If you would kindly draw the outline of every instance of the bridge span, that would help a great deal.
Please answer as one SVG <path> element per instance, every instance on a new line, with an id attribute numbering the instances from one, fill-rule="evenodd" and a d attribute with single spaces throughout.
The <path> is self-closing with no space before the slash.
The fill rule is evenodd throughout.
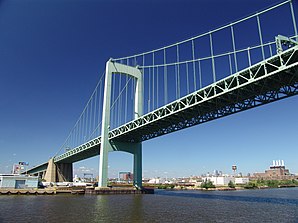
<path id="1" fill-rule="evenodd" d="M 105 84 L 99 84 L 101 91 L 97 89 L 94 92 L 82 114 L 86 111 L 87 116 L 82 115 L 76 124 L 65 144 L 78 143 L 67 151 L 54 157 L 52 161 L 62 170 L 63 168 L 69 172 L 61 174 L 71 176 L 70 170 L 74 162 L 100 155 L 100 180 L 99 184 L 102 188 L 107 186 L 107 153 L 114 151 L 125 151 L 134 154 L 134 184 L 140 188 L 142 175 L 141 159 L 142 155 L 142 142 L 157 137 L 219 118 L 256 107 L 298 94 L 298 50 L 296 21 L 292 1 L 285 2 L 223 27 L 187 40 L 159 49 L 130 57 L 110 60 L 106 64 Z M 262 35 L 263 31 L 260 20 L 262 14 L 286 5 L 288 6 L 291 17 L 288 36 L 273 35 L 274 41 L 265 42 Z M 255 21 L 260 44 L 241 49 L 236 49 L 234 27 L 242 22 L 251 19 Z M 231 51 L 219 54 L 214 53 L 213 34 L 224 30 L 229 30 L 231 39 Z M 205 57 L 196 56 L 195 40 L 208 37 L 211 56 Z M 87 132 L 91 133 L 89 139 L 81 140 L 88 122 L 96 121 L 95 115 L 101 111 L 95 108 L 100 94 L 102 98 L 101 117 L 99 124 Z M 34 174 L 46 171 L 49 167 L 47 162 L 28 170 L 28 173 Z M 130 83 L 134 98 L 130 103 L 132 105 L 130 119 L 127 118 L 129 111 L 128 104 L 128 87 Z M 227 76 L 226 69 L 217 65 L 218 58 L 224 58 L 229 71 Z M 201 78 L 205 75 L 204 71 L 212 76 L 212 83 L 204 83 Z M 191 55 L 182 61 L 184 45 Z M 174 89 L 176 99 L 169 102 L 169 92 Z M 174 86 L 168 87 L 171 72 L 175 79 Z M 211 63 L 208 69 L 203 70 L 203 64 L 206 60 Z M 121 78 L 116 80 L 115 75 L 121 76 L 126 75 L 126 82 L 121 82 Z M 119 96 L 113 96 L 117 83 Z M 174 56 L 169 56 L 168 52 L 174 47 Z M 162 56 L 161 62 L 156 59 L 160 52 Z M 181 84 L 183 77 L 186 81 L 186 87 Z M 125 103 L 118 102 L 122 97 Z M 162 98 L 164 99 L 163 105 L 160 106 Z M 143 110 L 148 110 L 143 116 Z M 189 77 L 192 72 L 194 77 Z M 84 132 L 80 132 L 83 126 Z M 242 54 L 246 55 L 244 60 Z M 146 86 L 146 81 L 150 82 Z M 241 65 L 245 62 L 246 66 Z"/>

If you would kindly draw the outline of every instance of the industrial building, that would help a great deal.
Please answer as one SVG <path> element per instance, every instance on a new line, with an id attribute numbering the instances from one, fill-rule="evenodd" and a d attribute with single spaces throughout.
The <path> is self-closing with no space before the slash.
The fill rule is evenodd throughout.
<path id="1" fill-rule="evenodd" d="M 34 176 L 21 175 L 9 174 L 0 174 L 0 188 L 3 189 L 30 189 L 37 188 L 38 186 L 38 177 Z"/>
<path id="2" fill-rule="evenodd" d="M 214 177 L 216 176 L 210 176 L 212 177 L 207 177 L 203 180 L 206 181 L 210 180 L 215 186 L 223 186 L 228 185 L 228 184 L 231 180 L 234 184 L 235 179 L 234 181 L 234 177 L 222 176 Z"/>
<path id="3" fill-rule="evenodd" d="M 133 173 L 129 172 L 119 172 L 119 178 L 117 178 L 121 181 L 125 181 L 128 182 L 133 181 Z"/>
<path id="4" fill-rule="evenodd" d="M 235 184 L 238 185 L 242 184 L 243 185 L 249 183 L 249 178 L 240 177 L 236 177 L 235 180 Z"/>
<path id="5" fill-rule="evenodd" d="M 207 177 L 202 180 L 206 181 L 210 180 L 215 186 L 227 186 L 231 180 L 232 183 L 239 184 L 245 184 L 249 182 L 249 178 L 236 177 L 230 176 L 220 176 L 214 177 L 216 176 L 210 176 L 212 177 Z"/>
<path id="6" fill-rule="evenodd" d="M 285 180 L 298 178 L 290 173 L 289 170 L 285 168 L 285 164 L 283 160 L 273 160 L 273 162 L 268 171 L 266 169 L 264 173 L 254 173 L 253 177 L 252 178 L 267 180 Z"/>

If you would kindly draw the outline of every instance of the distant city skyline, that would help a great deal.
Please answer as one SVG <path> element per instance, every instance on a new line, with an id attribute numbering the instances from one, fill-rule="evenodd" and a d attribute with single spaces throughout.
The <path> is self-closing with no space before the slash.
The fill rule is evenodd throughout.
<path id="1" fill-rule="evenodd" d="M 78 0 L 74 1 L 29 1 L 5 0 L 0 3 L 0 125 L 0 173 L 10 173 L 14 164 L 23 161 L 32 166 L 45 162 L 57 152 L 80 114 L 104 70 L 105 62 L 110 58 L 125 56 L 153 49 L 185 39 L 221 26 L 283 1 L 276 0 L 261 1 L 257 0 L 198 1 L 190 0 L 138 1 L 134 0 L 122 1 L 115 0 L 107 1 Z M 232 165 L 237 165 L 238 171 L 244 174 L 263 171 L 270 166 L 273 160 L 283 160 L 291 173 L 298 173 L 297 158 L 298 152 L 296 143 L 298 121 L 296 113 L 298 106 L 298 97 L 294 96 L 286 99 L 216 120 L 144 142 L 143 147 L 143 177 L 183 177 L 199 175 L 219 169 L 225 173 L 232 173 Z M 109 154 L 109 177 L 116 177 L 120 171 L 132 171 L 132 155 L 120 152 Z M 74 164 L 74 174 L 92 173 L 97 176 L 99 156 Z M 295 12 L 298 13 L 297 3 L 294 1 Z"/>

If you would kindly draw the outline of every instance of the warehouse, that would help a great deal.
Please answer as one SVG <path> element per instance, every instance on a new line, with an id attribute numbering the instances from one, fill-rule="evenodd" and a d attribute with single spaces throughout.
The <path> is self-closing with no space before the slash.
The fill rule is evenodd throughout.
<path id="1" fill-rule="evenodd" d="M 23 175 L 5 174 L 0 174 L 0 188 L 3 189 L 20 189 L 37 188 L 38 186 L 38 177 L 32 176 Z"/>

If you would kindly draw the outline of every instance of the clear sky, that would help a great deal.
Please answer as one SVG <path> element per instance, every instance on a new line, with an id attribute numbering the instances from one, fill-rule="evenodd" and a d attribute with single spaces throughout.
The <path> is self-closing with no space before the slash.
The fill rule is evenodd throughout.
<path id="1" fill-rule="evenodd" d="M 225 0 L 146 0 L 142 1 L 132 0 L 44 0 L 1 0 L 0 6 L 0 173 L 10 173 L 13 163 L 26 160 L 32 166 L 46 161 L 58 151 L 80 114 L 96 85 L 104 69 L 105 63 L 110 57 L 116 58 L 134 54 L 153 49 L 185 39 L 218 27 L 280 2 L 279 0 Z M 275 159 L 283 159 L 292 173 L 298 173 L 297 127 L 298 123 L 297 115 L 298 97 L 292 97 L 287 99 L 160 137 L 143 143 L 143 176 L 148 177 L 181 177 L 211 172 L 216 169 L 230 174 L 232 164 L 237 164 L 239 172 L 248 173 L 264 171 Z M 132 171 L 132 155 L 119 152 L 109 154 L 109 177 L 116 177 L 118 171 Z M 98 156 L 75 164 L 75 173 L 91 172 L 98 175 Z"/>

